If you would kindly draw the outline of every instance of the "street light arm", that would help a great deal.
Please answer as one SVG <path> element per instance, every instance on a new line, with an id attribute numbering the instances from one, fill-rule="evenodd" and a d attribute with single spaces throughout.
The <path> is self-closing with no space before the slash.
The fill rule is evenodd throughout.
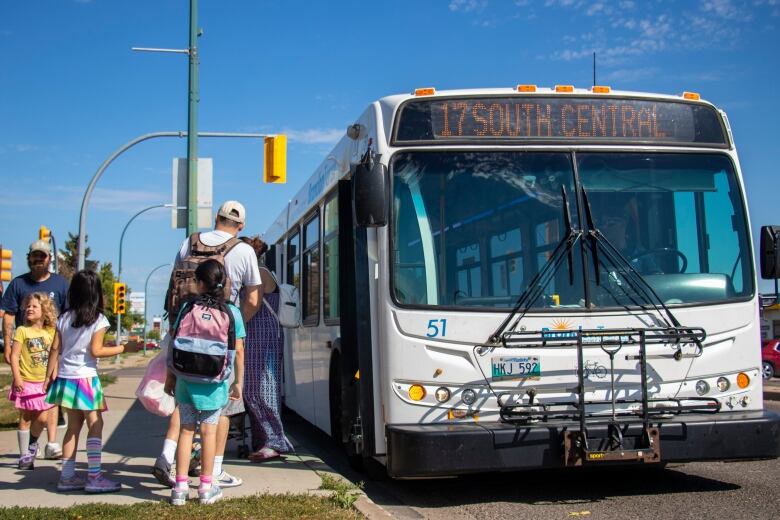
<path id="1" fill-rule="evenodd" d="M 105 170 L 117 157 L 135 145 L 147 140 L 160 137 L 174 137 L 183 138 L 187 137 L 188 133 L 180 131 L 176 132 L 171 131 L 169 132 L 155 132 L 142 135 L 126 143 L 119 148 L 103 162 L 91 179 L 83 198 L 80 211 L 77 264 L 78 271 L 85 269 L 86 229 L 86 220 L 88 204 L 95 186 Z M 220 132 L 199 132 L 198 137 L 256 138 L 263 138 L 267 134 Z"/>
<path id="2" fill-rule="evenodd" d="M 124 227 L 120 237 L 119 249 L 118 266 L 118 271 L 117 280 L 121 281 L 122 268 L 123 248 L 123 242 L 125 234 L 129 226 L 134 220 L 136 218 L 142 214 L 150 210 L 158 208 L 166 207 L 166 204 L 161 204 L 157 205 L 154 205 L 143 209 L 131 217 L 128 221 Z"/>

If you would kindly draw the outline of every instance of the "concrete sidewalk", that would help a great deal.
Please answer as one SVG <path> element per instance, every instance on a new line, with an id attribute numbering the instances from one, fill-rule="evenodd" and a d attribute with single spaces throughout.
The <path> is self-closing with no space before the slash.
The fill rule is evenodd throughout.
<path id="1" fill-rule="evenodd" d="M 122 492 L 90 496 L 84 492 L 60 493 L 56 491 L 60 462 L 38 459 L 34 471 L 19 471 L 16 467 L 18 452 L 16 431 L 0 431 L 0 505 L 5 506 L 65 506 L 96 502 L 122 504 L 169 499 L 170 490 L 160 485 L 151 474 L 151 467 L 161 448 L 168 420 L 149 414 L 135 399 L 134 392 L 143 374 L 143 367 L 116 371 L 117 380 L 105 389 L 109 410 L 104 415 L 104 446 L 102 464 L 109 477 L 123 485 Z M 223 490 L 226 498 L 261 493 L 316 493 L 322 481 L 316 471 L 331 471 L 321 460 L 308 454 L 306 449 L 293 438 L 292 442 L 299 453 L 287 456 L 285 460 L 254 464 L 245 459 L 236 459 L 236 444 L 230 440 L 223 467 L 230 473 L 240 477 L 245 481 L 242 486 Z M 77 462 L 77 472 L 86 472 L 85 428 L 81 436 Z M 61 442 L 65 429 L 59 428 L 57 441 Z M 194 478 L 192 483 L 197 486 L 198 479 Z"/>

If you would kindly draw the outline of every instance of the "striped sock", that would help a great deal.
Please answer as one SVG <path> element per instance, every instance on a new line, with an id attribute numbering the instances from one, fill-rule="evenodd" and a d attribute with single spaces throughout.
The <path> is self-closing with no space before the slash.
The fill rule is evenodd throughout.
<path id="1" fill-rule="evenodd" d="M 199 493 L 200 492 L 205 491 L 211 488 L 212 486 L 212 476 L 201 474 L 200 479 Z"/>
<path id="2" fill-rule="evenodd" d="M 75 463 L 76 465 L 75 459 L 63 459 L 62 464 L 62 469 L 61 478 L 65 479 L 69 479 L 75 477 Z"/>
<path id="3" fill-rule="evenodd" d="M 187 475 L 177 475 L 176 478 L 176 490 L 179 491 L 183 491 L 188 489 L 188 479 Z"/>
<path id="4" fill-rule="evenodd" d="M 88 463 L 88 472 L 89 478 L 97 478 L 101 473 L 101 462 L 102 440 L 100 437 L 88 437 L 86 443 Z"/>

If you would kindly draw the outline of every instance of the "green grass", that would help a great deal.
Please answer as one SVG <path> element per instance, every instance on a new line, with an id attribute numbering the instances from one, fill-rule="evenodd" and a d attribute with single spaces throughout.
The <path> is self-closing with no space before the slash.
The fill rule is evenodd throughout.
<path id="1" fill-rule="evenodd" d="M 126 505 L 92 504 L 76 505 L 66 508 L 42 508 L 22 507 L 0 508 L 0 520 L 38 519 L 47 520 L 72 519 L 121 519 L 166 520 L 253 519 L 359 519 L 364 517 L 352 509 L 344 509 L 334 504 L 327 498 L 304 495 L 289 495 L 257 495 L 246 497 L 228 499 L 209 505 L 202 506 L 195 501 L 191 501 L 184 507 L 174 507 L 163 501 Z"/>
<path id="2" fill-rule="evenodd" d="M 334 492 L 327 498 L 332 504 L 343 509 L 350 509 L 359 496 L 359 491 L 363 486 L 363 482 L 354 484 L 339 477 L 328 473 L 319 473 L 322 481 L 319 489 L 324 490 L 330 490 Z"/>
<path id="3" fill-rule="evenodd" d="M 19 413 L 15 408 L 13 403 L 6 398 L 13 380 L 13 376 L 9 373 L 4 373 L 0 375 L 0 431 L 9 430 L 14 430 L 18 428 Z M 115 382 L 117 378 L 113 375 L 107 374 L 100 374 L 99 377 L 102 385 L 105 387 Z"/>

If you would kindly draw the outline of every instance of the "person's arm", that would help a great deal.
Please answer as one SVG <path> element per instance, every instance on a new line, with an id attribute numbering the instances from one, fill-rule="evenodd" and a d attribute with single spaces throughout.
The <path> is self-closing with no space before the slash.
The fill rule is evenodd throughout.
<path id="1" fill-rule="evenodd" d="M 61 349 L 61 342 L 59 332 L 55 329 L 55 334 L 49 352 L 49 357 L 47 367 L 47 373 L 44 385 L 44 391 L 47 391 L 51 383 L 56 379 L 58 371 L 59 357 Z"/>
<path id="2" fill-rule="evenodd" d="M 5 363 L 10 364 L 11 360 L 12 331 L 15 323 L 15 315 L 9 312 L 6 312 L 3 317 L 3 322 L 4 352 L 4 359 Z"/>
<path id="3" fill-rule="evenodd" d="M 235 378 L 233 383 L 230 388 L 230 400 L 242 400 L 242 394 L 244 374 L 244 340 L 241 338 L 236 339 L 236 348 L 234 369 L 235 373 Z"/>
<path id="4" fill-rule="evenodd" d="M 23 389 L 23 380 L 21 376 L 20 368 L 19 364 L 21 355 L 22 346 L 20 341 L 14 340 L 12 345 L 10 359 L 11 368 L 13 376 L 13 384 L 14 388 L 17 392 L 21 392 Z"/>
<path id="5" fill-rule="evenodd" d="M 256 314 L 260 307 L 262 300 L 262 285 L 256 285 L 254 286 L 247 286 L 244 288 L 245 292 L 244 298 L 242 298 L 240 303 L 242 319 L 246 324 Z"/>
<path id="6" fill-rule="evenodd" d="M 102 358 L 114 356 L 124 352 L 124 345 L 108 346 L 104 346 L 104 339 L 106 328 L 102 328 L 95 331 L 91 339 L 90 350 L 93 357 L 98 358 Z"/>

